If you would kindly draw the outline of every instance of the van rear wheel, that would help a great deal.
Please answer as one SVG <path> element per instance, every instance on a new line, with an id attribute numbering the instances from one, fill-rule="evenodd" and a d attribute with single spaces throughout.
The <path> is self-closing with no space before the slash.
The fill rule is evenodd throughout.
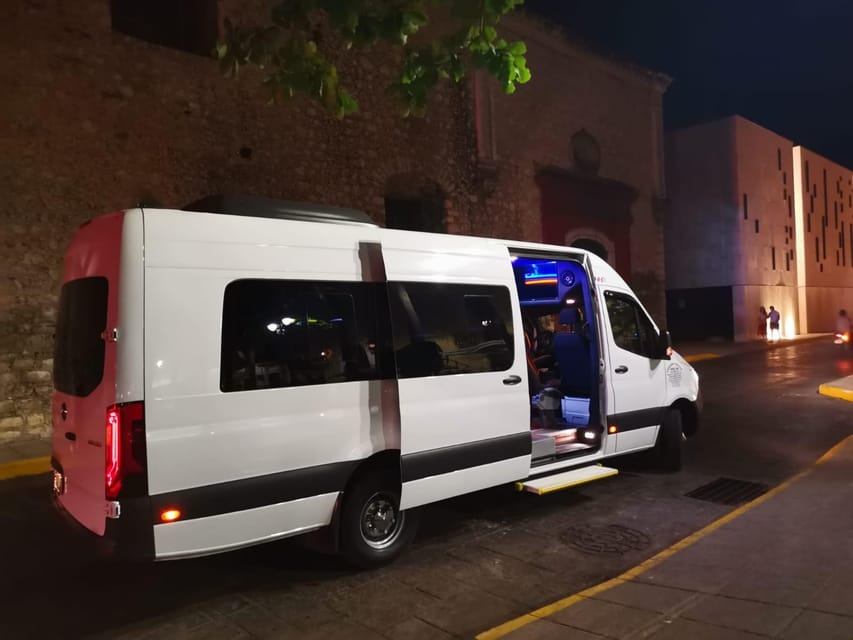
<path id="1" fill-rule="evenodd" d="M 675 409 L 668 409 L 665 414 L 659 430 L 655 451 L 656 464 L 661 470 L 669 472 L 678 472 L 682 466 L 683 433 L 681 413 Z"/>
<path id="2" fill-rule="evenodd" d="M 417 526 L 417 513 L 410 510 L 400 510 L 400 488 L 398 480 L 393 472 L 376 470 L 369 472 L 357 480 L 351 488 L 345 493 L 340 524 L 340 538 L 343 555 L 350 563 L 363 568 L 377 567 L 393 562 L 414 537 Z"/>

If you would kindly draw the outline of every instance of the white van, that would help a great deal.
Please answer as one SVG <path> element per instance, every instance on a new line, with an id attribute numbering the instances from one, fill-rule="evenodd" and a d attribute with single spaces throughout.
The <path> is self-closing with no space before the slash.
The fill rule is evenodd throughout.
<path id="1" fill-rule="evenodd" d="M 663 466 L 678 469 L 683 437 L 696 431 L 700 406 L 698 374 L 670 348 L 668 332 L 660 332 L 626 283 L 605 261 L 580 249 L 501 240 L 380 229 L 364 213 L 253 198 L 212 198 L 184 210 L 134 209 L 101 217 L 80 226 L 67 252 L 59 306 L 54 376 L 53 441 L 54 492 L 58 506 L 115 551 L 156 560 L 200 556 L 322 529 L 351 561 L 368 567 L 394 559 L 414 534 L 418 506 L 509 482 L 537 494 L 616 472 L 599 464 L 607 458 L 654 447 Z"/>

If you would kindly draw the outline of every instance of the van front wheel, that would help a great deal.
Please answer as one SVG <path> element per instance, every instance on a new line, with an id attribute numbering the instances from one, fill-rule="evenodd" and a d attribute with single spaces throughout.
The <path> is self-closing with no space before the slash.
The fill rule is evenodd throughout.
<path id="1" fill-rule="evenodd" d="M 676 472 L 680 470 L 682 466 L 683 431 L 681 413 L 674 409 L 668 409 L 665 414 L 658 435 L 655 450 L 657 466 L 663 471 Z"/>
<path id="2" fill-rule="evenodd" d="M 392 562 L 414 537 L 417 526 L 417 514 L 411 510 L 403 511 L 399 509 L 400 495 L 399 483 L 394 474 L 386 471 L 372 471 L 360 478 L 345 494 L 340 523 L 341 548 L 346 559 L 355 565 L 365 568 L 377 567 Z"/>

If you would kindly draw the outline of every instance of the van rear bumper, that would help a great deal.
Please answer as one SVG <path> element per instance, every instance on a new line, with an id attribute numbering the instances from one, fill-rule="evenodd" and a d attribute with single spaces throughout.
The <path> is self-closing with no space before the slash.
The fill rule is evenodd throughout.
<path id="1" fill-rule="evenodd" d="M 95 553 L 112 559 L 126 561 L 150 561 L 154 559 L 154 542 L 150 498 L 125 499 L 121 501 L 121 516 L 116 519 L 107 519 L 104 536 L 98 536 L 79 523 L 60 503 L 54 496 L 53 503 L 56 510 L 67 524 L 68 528 L 93 549 Z"/>

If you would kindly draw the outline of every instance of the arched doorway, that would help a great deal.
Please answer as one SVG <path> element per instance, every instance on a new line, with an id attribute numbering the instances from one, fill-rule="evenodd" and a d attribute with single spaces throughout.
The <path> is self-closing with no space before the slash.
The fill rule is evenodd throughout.
<path id="1" fill-rule="evenodd" d="M 630 233 L 633 219 L 631 208 L 637 197 L 637 190 L 625 183 L 559 167 L 541 167 L 537 173 L 537 182 L 540 188 L 542 220 L 542 237 L 544 242 L 572 246 L 576 241 L 591 240 L 601 246 L 585 244 L 574 245 L 591 249 L 600 255 L 604 252 L 608 263 L 621 273 L 632 274 Z"/>
<path id="2" fill-rule="evenodd" d="M 582 238 L 573 242 L 571 246 L 583 249 L 591 252 L 600 257 L 606 261 L 608 258 L 608 252 L 602 244 L 594 240 L 586 238 Z"/>
<path id="3" fill-rule="evenodd" d="M 599 231 L 589 228 L 580 228 L 567 233 L 564 242 L 566 246 L 576 247 L 589 251 L 605 260 L 612 266 L 616 267 L 616 248 L 614 242 L 608 237 Z"/>
<path id="4" fill-rule="evenodd" d="M 446 196 L 440 186 L 433 181 L 414 174 L 399 174 L 389 178 L 386 183 L 385 194 L 385 227 L 393 229 L 442 233 L 447 233 L 447 219 L 445 206 Z"/>

